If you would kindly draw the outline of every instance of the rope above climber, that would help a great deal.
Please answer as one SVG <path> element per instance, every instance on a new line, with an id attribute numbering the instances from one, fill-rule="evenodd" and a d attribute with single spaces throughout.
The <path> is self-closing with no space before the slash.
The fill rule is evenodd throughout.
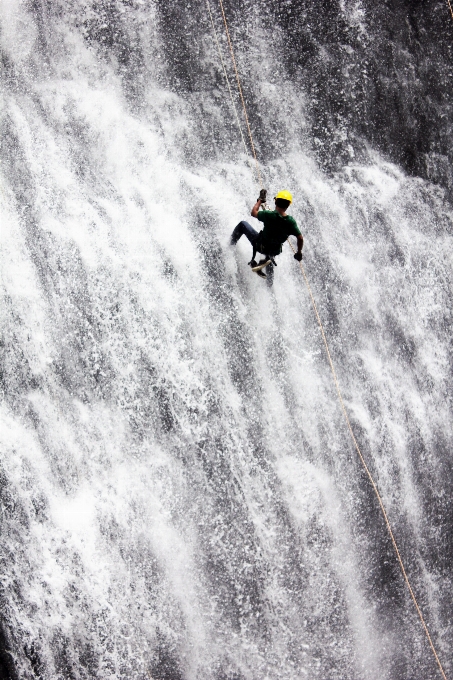
<path id="1" fill-rule="evenodd" d="M 248 263 L 253 271 L 263 278 L 267 278 L 269 286 L 273 284 L 274 268 L 277 264 L 274 258 L 282 252 L 282 245 L 290 235 L 296 236 L 298 249 L 294 256 L 297 261 L 302 261 L 303 237 L 294 218 L 285 213 L 292 201 L 292 195 L 288 190 L 280 191 L 275 197 L 275 210 L 265 210 L 267 192 L 262 188 L 260 195 L 251 211 L 251 216 L 256 218 L 265 225 L 259 233 L 247 221 L 241 221 L 235 228 L 231 236 L 231 245 L 235 245 L 244 234 L 253 246 L 252 260 Z M 264 256 L 258 263 L 255 259 L 257 251 Z"/>

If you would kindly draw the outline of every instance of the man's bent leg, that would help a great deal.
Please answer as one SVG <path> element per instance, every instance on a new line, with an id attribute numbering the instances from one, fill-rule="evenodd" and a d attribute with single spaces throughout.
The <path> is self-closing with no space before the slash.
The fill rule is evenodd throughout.
<path id="1" fill-rule="evenodd" d="M 231 245 L 235 245 L 242 235 L 245 235 L 252 245 L 258 236 L 258 232 L 246 221 L 241 221 L 235 228 L 232 234 L 230 242 Z"/>

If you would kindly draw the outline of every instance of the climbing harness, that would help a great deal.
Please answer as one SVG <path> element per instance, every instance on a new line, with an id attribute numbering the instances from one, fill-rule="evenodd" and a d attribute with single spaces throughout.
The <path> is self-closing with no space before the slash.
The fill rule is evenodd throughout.
<path id="1" fill-rule="evenodd" d="M 265 255 L 267 259 L 271 260 L 273 265 L 278 266 L 274 258 L 281 252 L 272 252 L 270 248 L 262 245 L 262 232 L 260 232 L 256 238 L 252 243 L 253 251 L 252 260 L 256 260 L 255 259 L 257 252 L 259 252 L 264 255 Z"/>
<path id="2" fill-rule="evenodd" d="M 334 365 L 329 348 L 326 335 L 307 276 L 301 261 L 299 265 L 308 291 L 322 337 L 341 409 L 353 443 L 376 497 L 404 579 L 414 604 L 433 654 L 443 679 L 448 680 L 437 653 L 422 612 L 419 605 L 408 576 L 381 496 L 354 434 L 341 391 Z M 227 21 L 222 0 L 219 2 L 230 52 L 242 105 L 251 148 L 255 162 L 259 184 L 263 187 L 262 179 L 254 144 L 246 107 Z M 221 52 L 210 7 L 209 0 L 206 0 L 213 27 L 222 64 L 243 142 L 245 143 L 226 71 Z M 453 11 L 450 0 L 447 1 L 453 18 Z M 294 253 L 296 252 L 288 238 L 288 243 Z M 254 257 L 256 252 L 254 246 Z"/>

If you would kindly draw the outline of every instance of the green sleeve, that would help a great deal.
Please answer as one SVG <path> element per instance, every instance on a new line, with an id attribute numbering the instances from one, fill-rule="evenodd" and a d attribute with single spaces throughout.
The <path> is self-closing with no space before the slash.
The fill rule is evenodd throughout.
<path id="1" fill-rule="evenodd" d="M 265 221 L 265 216 L 269 214 L 270 211 L 267 211 L 266 210 L 258 212 L 257 219 L 262 222 L 264 223 Z"/>
<path id="2" fill-rule="evenodd" d="M 301 232 L 295 220 L 292 218 L 290 223 L 291 227 L 291 229 L 290 234 L 296 236 L 302 235 L 301 234 Z"/>

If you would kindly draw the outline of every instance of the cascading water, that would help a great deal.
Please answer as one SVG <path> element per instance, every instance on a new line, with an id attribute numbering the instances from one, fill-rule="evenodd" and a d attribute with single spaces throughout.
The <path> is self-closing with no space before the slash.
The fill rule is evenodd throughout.
<path id="1" fill-rule="evenodd" d="M 348 436 L 304 280 L 287 245 L 278 260 L 273 289 L 249 271 L 250 246 L 243 238 L 234 250 L 227 244 L 233 227 L 248 216 L 258 191 L 238 134 L 205 4 L 135 0 L 4 0 L 2 10 L 3 87 L 2 102 L 3 398 L 1 436 L 1 677 L 14 679 L 261 680 L 434 680 L 441 676 L 403 580 L 374 495 Z M 452 367 L 452 66 L 453 23 L 444 3 L 289 2 L 237 4 L 225 3 L 265 182 L 271 192 L 287 187 L 294 195 L 293 213 L 305 236 L 304 265 L 318 304 L 354 430 L 381 493 L 411 580 L 447 676 L 453 674 Z M 219 6 L 210 0 L 226 61 L 228 57 Z"/>

